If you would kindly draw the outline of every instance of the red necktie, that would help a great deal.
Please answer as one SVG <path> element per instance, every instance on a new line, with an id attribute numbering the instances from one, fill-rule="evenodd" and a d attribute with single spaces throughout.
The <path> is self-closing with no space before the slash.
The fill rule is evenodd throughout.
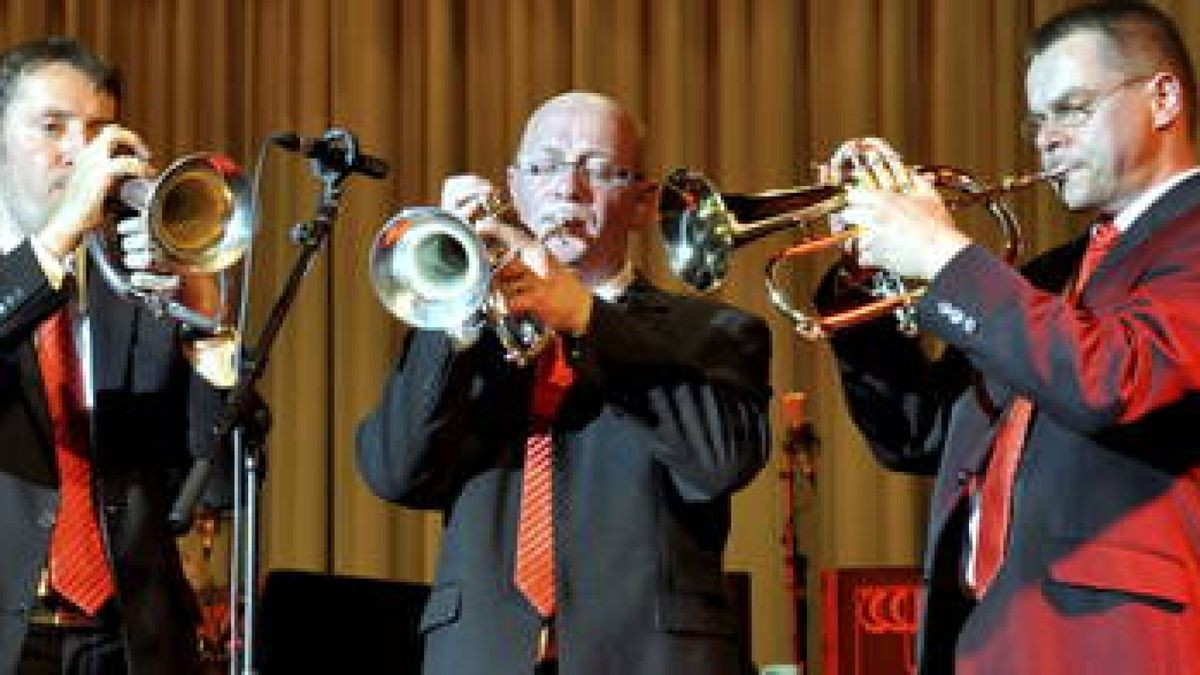
<path id="1" fill-rule="evenodd" d="M 52 422 L 55 452 L 60 482 L 60 506 L 50 542 L 49 566 L 51 586 L 66 599 L 93 616 L 114 593 L 114 582 L 107 561 L 92 497 L 91 471 L 87 451 L 89 440 L 87 415 L 83 407 L 79 365 L 67 311 L 63 309 L 50 316 L 39 328 L 37 338 L 38 356 Z"/>
<path id="2" fill-rule="evenodd" d="M 525 460 L 517 537 L 514 579 L 517 586 L 542 617 L 550 617 L 555 612 L 555 588 L 552 467 L 553 447 L 550 425 L 573 378 L 573 373 L 565 359 L 560 340 L 555 339 L 538 361 L 531 407 L 531 429 L 525 445 Z"/>
<path id="3" fill-rule="evenodd" d="M 994 436 L 990 461 L 978 492 L 979 527 L 974 556 L 975 567 L 972 583 L 972 589 L 976 597 L 982 597 L 993 583 L 1004 557 L 1008 539 L 1014 482 L 1034 408 L 1030 399 L 1017 396 L 1007 410 Z M 1066 293 L 1067 301 L 1073 303 L 1084 285 L 1105 255 L 1109 252 L 1119 238 L 1120 232 L 1109 218 L 1095 224 L 1075 281 Z"/>

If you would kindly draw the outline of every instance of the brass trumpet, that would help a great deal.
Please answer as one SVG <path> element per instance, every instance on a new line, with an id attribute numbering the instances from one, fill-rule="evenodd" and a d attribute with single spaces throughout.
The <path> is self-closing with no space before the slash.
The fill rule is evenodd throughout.
<path id="1" fill-rule="evenodd" d="M 854 228 L 822 236 L 817 232 L 819 223 L 846 206 L 846 187 L 855 179 L 847 167 L 833 161 L 822 167 L 822 180 L 818 184 L 752 194 L 720 193 L 704 175 L 679 168 L 664 181 L 660 199 L 660 225 L 671 271 L 695 291 L 707 292 L 717 289 L 727 277 L 730 255 L 737 248 L 771 234 L 796 228 L 802 241 L 770 256 L 765 269 L 767 291 L 771 304 L 793 322 L 797 334 L 809 340 L 825 339 L 834 331 L 893 311 L 903 334 L 917 333 L 913 304 L 926 288 L 910 288 L 913 283 L 883 270 L 869 270 L 862 287 L 875 301 L 827 317 L 800 309 L 781 289 L 776 270 L 785 261 L 838 247 L 858 234 Z M 936 187 L 960 194 L 946 201 L 951 210 L 982 203 L 995 221 L 1005 242 L 1002 257 L 1013 265 L 1023 249 L 1019 222 L 1001 196 L 1055 177 L 1045 172 L 1004 178 L 994 185 L 981 183 L 962 170 L 947 165 L 913 166 L 913 172 L 931 175 Z M 834 156 L 856 168 L 877 165 L 882 157 L 896 158 L 895 152 L 880 139 L 854 139 L 842 145 Z"/>
<path id="2" fill-rule="evenodd" d="M 228 157 L 214 153 L 196 153 L 176 160 L 155 179 L 134 178 L 121 182 L 114 205 L 118 211 L 142 220 L 160 260 L 152 271 L 172 275 L 216 274 L 239 262 L 249 247 L 255 230 L 250 193 L 241 169 Z M 201 333 L 216 335 L 229 333 L 231 329 L 223 325 L 223 316 L 214 316 L 199 308 L 189 307 L 170 298 L 166 292 L 148 291 L 134 287 L 127 270 L 112 260 L 121 260 L 114 234 L 93 232 L 84 237 L 87 250 L 106 283 L 121 297 L 144 304 L 157 315 L 166 315 Z M 219 295 L 225 296 L 224 279 L 217 279 Z M 223 297 L 217 303 L 223 310 L 227 304 Z"/>

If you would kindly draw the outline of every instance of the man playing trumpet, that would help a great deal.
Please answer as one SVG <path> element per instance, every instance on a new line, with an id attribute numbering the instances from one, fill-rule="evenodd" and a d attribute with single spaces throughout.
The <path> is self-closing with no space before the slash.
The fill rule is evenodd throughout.
<path id="1" fill-rule="evenodd" d="M 842 219 L 864 229 L 856 244 L 859 264 L 930 282 L 916 309 L 921 329 L 948 342 L 949 352 L 935 363 L 881 322 L 842 332 L 833 340 L 852 413 L 875 455 L 890 468 L 937 475 L 924 565 L 928 585 L 921 630 L 922 673 L 1200 673 L 1200 447 L 1195 434 L 1200 386 L 1200 180 L 1195 153 L 1196 84 L 1191 61 L 1173 23 L 1157 9 L 1141 3 L 1107 2 L 1070 9 L 1039 28 L 1030 43 L 1026 76 L 1029 136 L 1066 207 L 1098 216 L 1086 236 L 1039 257 L 1021 272 L 1007 267 L 956 229 L 942 201 L 926 180 L 885 159 L 869 171 L 878 186 L 851 189 Z"/>
<path id="2" fill-rule="evenodd" d="M 657 189 L 641 177 L 642 143 L 636 122 L 610 99 L 591 93 L 568 93 L 550 99 L 530 117 L 509 175 L 509 188 L 526 233 L 489 231 L 520 247 L 521 256 L 497 270 L 492 289 L 504 297 L 509 313 L 530 313 L 558 336 L 534 363 L 524 369 L 507 360 L 492 330 L 461 350 L 446 333 L 413 329 L 379 406 L 358 429 L 358 462 L 365 481 L 380 497 L 414 508 L 437 509 L 445 515 L 446 532 L 432 595 L 422 617 L 426 674 L 463 675 L 491 673 L 642 674 L 739 672 L 736 618 L 723 592 L 721 562 L 729 525 L 730 495 L 749 481 L 766 462 L 769 338 L 765 323 L 728 306 L 658 291 L 633 271 L 628 238 L 653 215 Z M 465 210 L 491 187 L 477 178 L 449 181 L 445 207 Z"/>
<path id="3" fill-rule="evenodd" d="M 191 449 L 206 449 L 217 400 L 216 390 L 188 364 L 176 326 L 117 298 L 103 283 L 84 283 L 92 266 L 76 253 L 81 237 L 106 223 L 104 200 L 123 180 L 152 174 L 147 148 L 136 134 L 116 124 L 120 82 L 114 69 L 72 39 L 49 38 L 20 45 L 0 55 L 0 439 L 0 673 L 198 673 L 194 608 L 166 517 L 174 495 L 172 476 L 187 467 Z M 128 242 L 145 287 L 168 288 L 178 281 L 146 272 L 152 261 L 137 237 Z"/>

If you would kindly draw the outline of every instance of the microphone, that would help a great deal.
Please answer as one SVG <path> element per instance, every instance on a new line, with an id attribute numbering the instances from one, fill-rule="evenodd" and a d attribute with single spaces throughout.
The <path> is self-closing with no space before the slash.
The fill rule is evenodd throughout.
<path id="1" fill-rule="evenodd" d="M 274 144 L 284 149 L 298 153 L 321 164 L 339 173 L 349 174 L 356 173 L 375 179 L 382 179 L 387 175 L 389 168 L 385 160 L 358 151 L 357 144 L 349 132 L 341 129 L 329 129 L 321 138 L 309 138 L 290 132 L 274 134 L 270 139 Z"/>
<path id="2" fill-rule="evenodd" d="M 195 459 L 168 514 L 168 525 L 173 534 L 182 535 L 188 532 L 192 525 L 193 511 L 206 490 L 212 470 L 212 459 L 205 457 Z"/>

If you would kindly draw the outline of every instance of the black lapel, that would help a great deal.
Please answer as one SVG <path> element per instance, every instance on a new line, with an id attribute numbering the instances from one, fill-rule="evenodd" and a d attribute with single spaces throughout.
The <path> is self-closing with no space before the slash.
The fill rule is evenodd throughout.
<path id="1" fill-rule="evenodd" d="M 34 341 L 30 339 L 21 343 L 18 347 L 16 356 L 21 388 L 23 392 L 23 397 L 26 402 L 39 430 L 45 433 L 47 440 L 51 438 L 52 430 L 46 394 L 40 371 Z"/>
<path id="2" fill-rule="evenodd" d="M 617 304 L 633 309 L 651 309 L 662 308 L 666 306 L 666 295 L 652 284 L 639 273 L 637 273 L 626 292 L 618 299 Z"/>
<path id="3" fill-rule="evenodd" d="M 88 310 L 92 344 L 94 386 L 98 390 L 120 389 L 125 383 L 129 350 L 133 342 L 132 337 L 135 320 L 135 304 L 119 298 L 110 290 L 93 266 L 89 266 L 89 275 L 87 280 Z"/>
<path id="4" fill-rule="evenodd" d="M 1118 265 L 1141 243 L 1153 235 L 1156 231 L 1187 213 L 1200 207 L 1200 173 L 1186 179 L 1161 196 L 1144 212 L 1137 218 L 1121 236 L 1113 250 L 1100 262 L 1087 284 L 1089 286 L 1107 270 Z"/>

